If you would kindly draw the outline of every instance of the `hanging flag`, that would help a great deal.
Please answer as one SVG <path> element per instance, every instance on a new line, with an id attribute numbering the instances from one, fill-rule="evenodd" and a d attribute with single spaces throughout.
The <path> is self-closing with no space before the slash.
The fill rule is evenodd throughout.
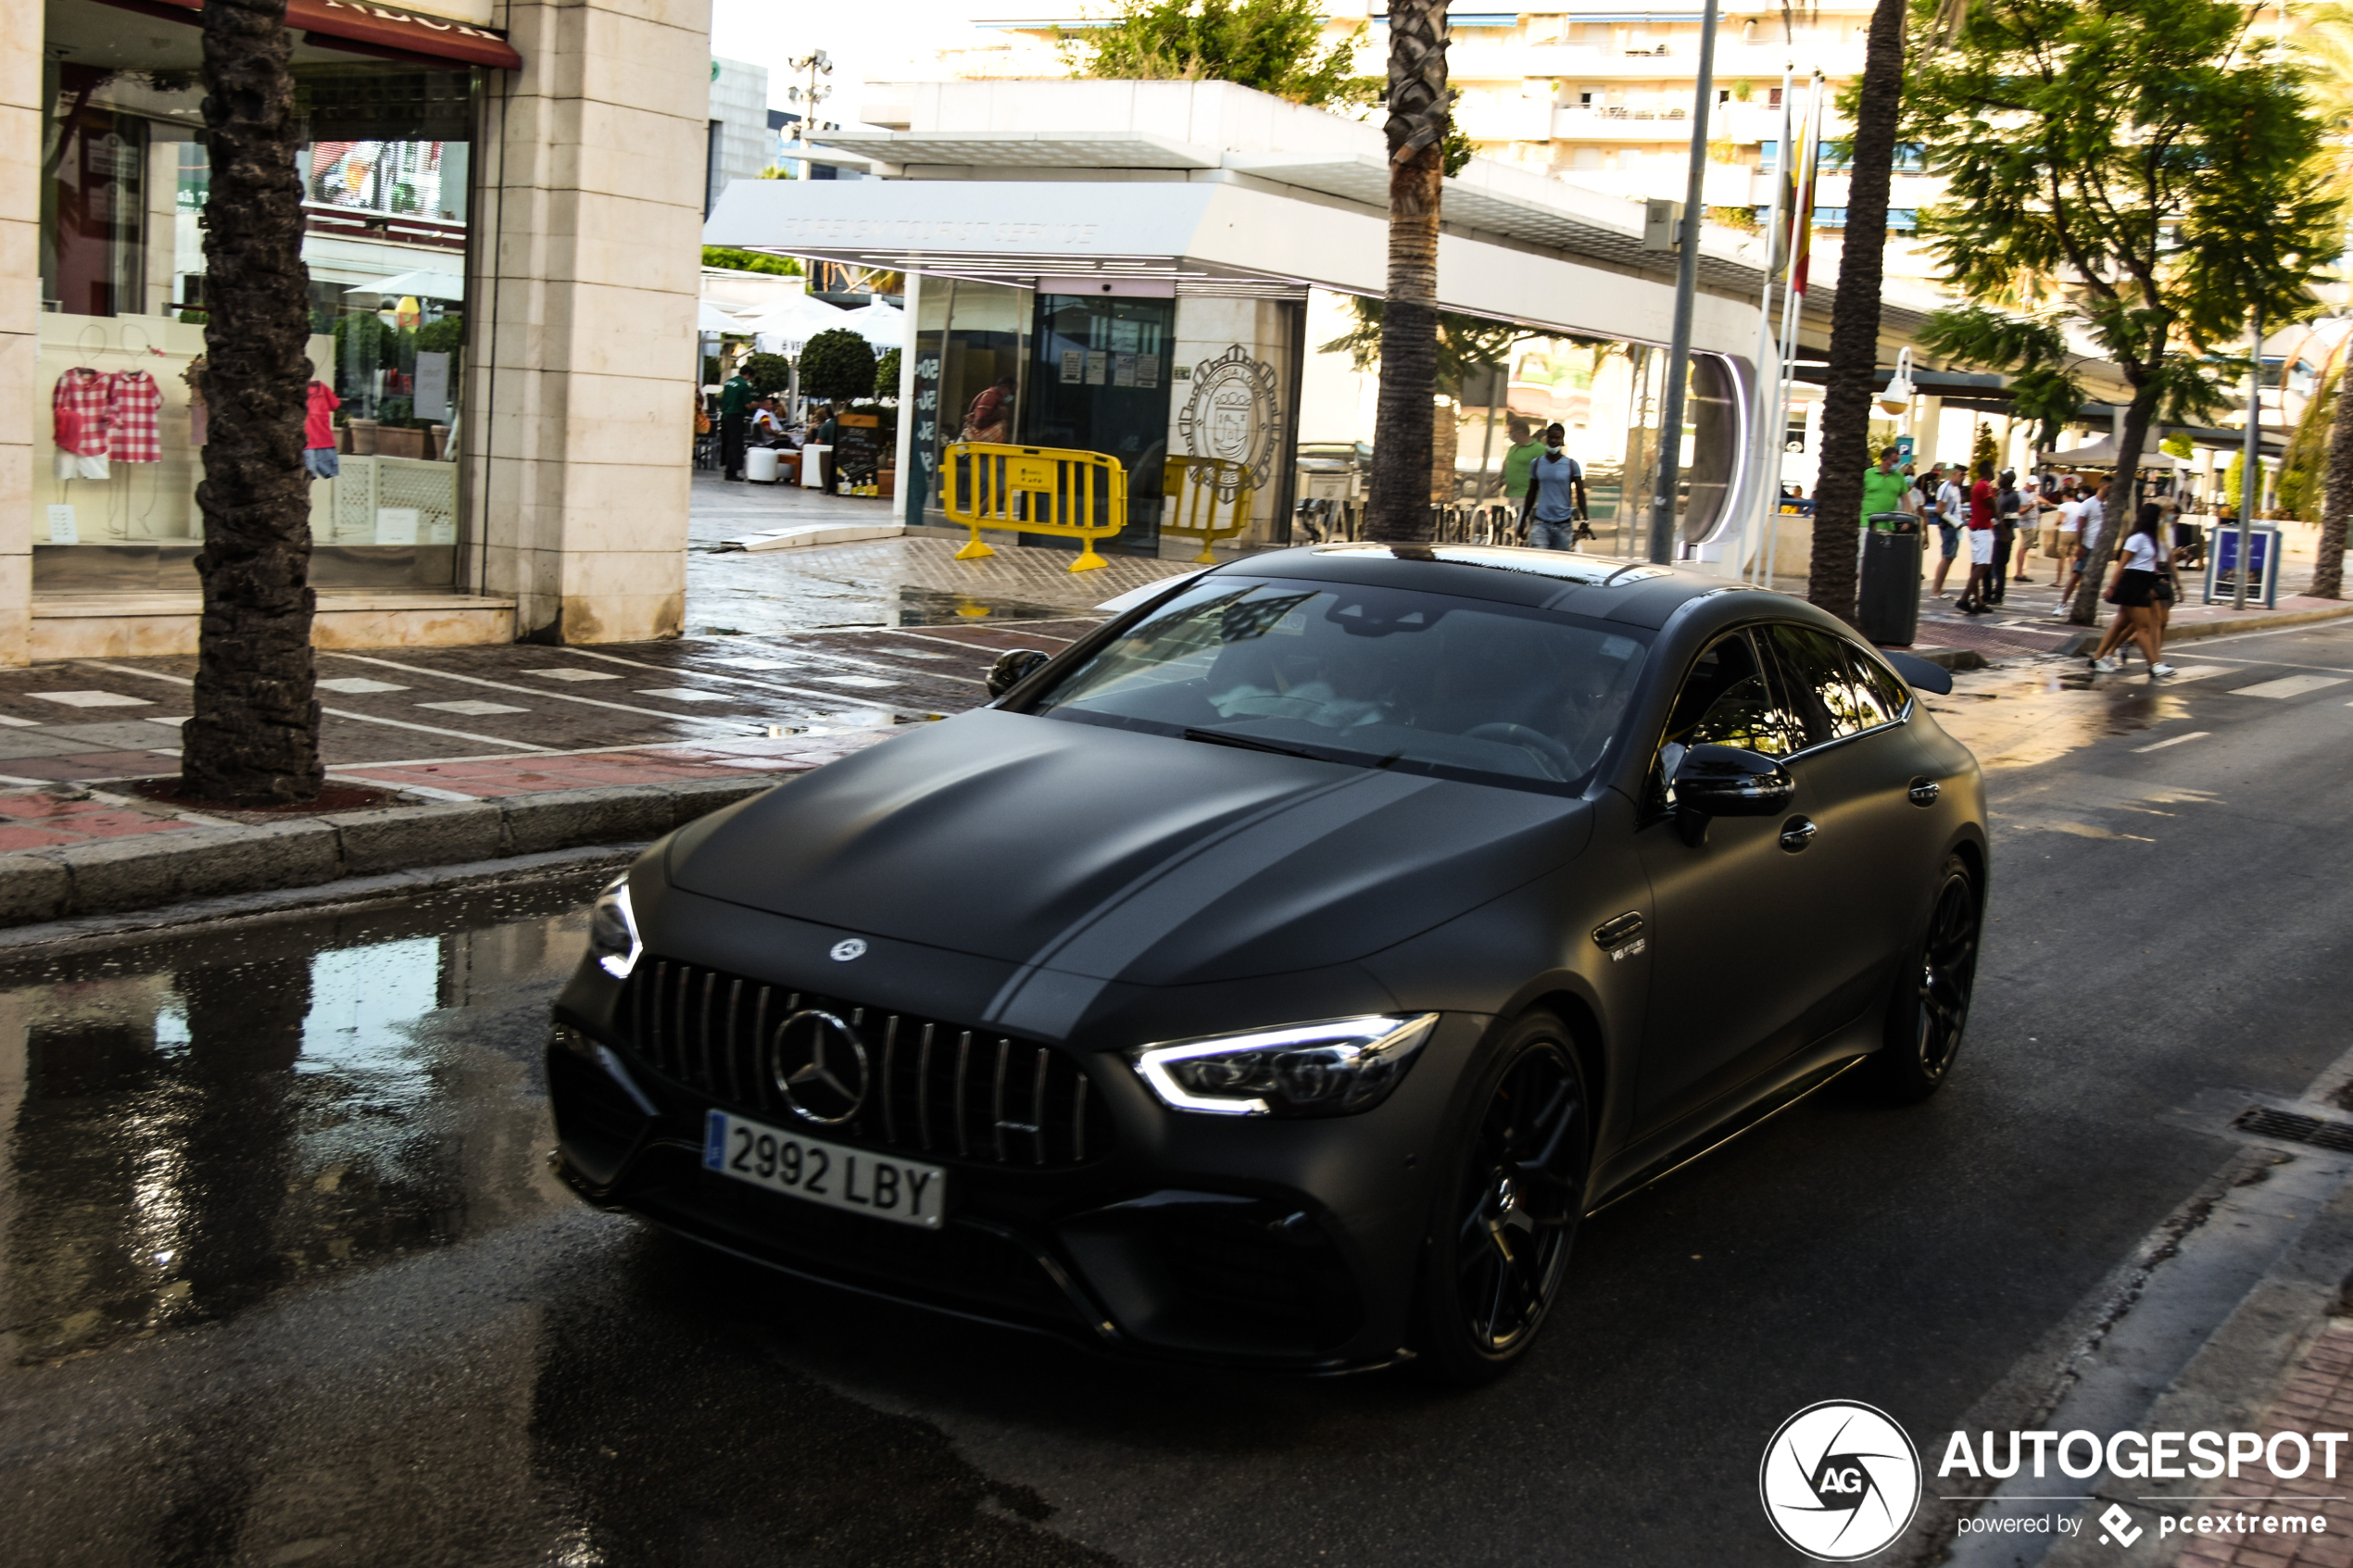
<path id="1" fill-rule="evenodd" d="M 1822 124 L 1821 79 L 1818 74 L 1814 82 L 1799 166 L 1793 172 L 1797 182 L 1791 207 L 1791 247 L 1790 287 L 1801 296 L 1807 289 L 1814 210 L 1817 206 Z"/>
<path id="2" fill-rule="evenodd" d="M 1774 226 L 1769 240 L 1771 253 L 1768 261 L 1768 272 L 1773 276 L 1783 275 L 1791 259 L 1789 219 L 1793 209 L 1795 190 L 1794 180 L 1799 158 L 1792 135 L 1798 123 L 1794 117 L 1794 93 L 1785 88 L 1781 95 L 1782 113 L 1775 174 L 1780 185 Z"/>

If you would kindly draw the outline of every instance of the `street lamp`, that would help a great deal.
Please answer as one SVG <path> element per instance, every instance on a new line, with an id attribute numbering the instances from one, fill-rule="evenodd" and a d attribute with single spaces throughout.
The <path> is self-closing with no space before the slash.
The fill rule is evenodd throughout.
<path id="1" fill-rule="evenodd" d="M 807 56 L 788 61 L 788 69 L 808 74 L 807 87 L 794 86 L 787 90 L 787 100 L 802 106 L 800 140 L 802 155 L 799 178 L 804 180 L 813 179 L 813 167 L 809 157 L 810 132 L 817 128 L 818 106 L 834 92 L 831 86 L 819 87 L 818 77 L 832 73 L 834 63 L 825 50 L 818 49 Z"/>
<path id="2" fill-rule="evenodd" d="M 1701 221 L 1704 210 L 1708 116 L 1714 94 L 1712 76 L 1718 9 L 1717 0 L 1706 0 L 1703 19 L 1685 204 L 1679 232 L 1680 249 L 1673 324 L 1667 372 L 1667 391 L 1648 543 L 1648 559 L 1661 563 L 1671 560 L 1687 375 L 1690 356 Z"/>

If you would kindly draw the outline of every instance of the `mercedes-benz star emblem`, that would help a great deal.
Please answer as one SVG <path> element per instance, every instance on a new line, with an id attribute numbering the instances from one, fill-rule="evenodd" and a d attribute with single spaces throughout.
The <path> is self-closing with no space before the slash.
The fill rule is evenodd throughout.
<path id="1" fill-rule="evenodd" d="M 862 1106 L 868 1092 L 868 1062 L 863 1045 L 855 1031 L 838 1016 L 817 1010 L 805 1010 L 790 1015 L 779 1024 L 775 1033 L 772 1073 L 775 1085 L 797 1114 L 808 1122 L 834 1126 L 850 1120 Z"/>
<path id="2" fill-rule="evenodd" d="M 864 955 L 868 949 L 868 944 L 862 939 L 853 937 L 843 940 L 834 945 L 830 950 L 830 956 L 834 960 L 845 962 L 853 960 Z"/>

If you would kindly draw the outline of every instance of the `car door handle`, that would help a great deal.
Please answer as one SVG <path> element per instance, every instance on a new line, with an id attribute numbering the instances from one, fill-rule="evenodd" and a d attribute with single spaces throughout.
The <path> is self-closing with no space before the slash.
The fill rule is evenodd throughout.
<path id="1" fill-rule="evenodd" d="M 1801 816 L 1790 819 L 1784 825 L 1780 835 L 1780 844 L 1784 850 L 1793 853 L 1803 851 L 1809 846 L 1818 829 L 1810 819 Z"/>
<path id="2" fill-rule="evenodd" d="M 1929 807 L 1935 803 L 1941 794 L 1941 785 L 1933 780 L 1920 778 L 1913 780 L 1908 788 L 1908 797 L 1913 804 L 1922 807 Z"/>

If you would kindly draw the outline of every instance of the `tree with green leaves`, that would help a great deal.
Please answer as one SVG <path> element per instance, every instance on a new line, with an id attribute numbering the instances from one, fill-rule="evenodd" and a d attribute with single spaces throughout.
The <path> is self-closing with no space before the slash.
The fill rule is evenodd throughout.
<path id="1" fill-rule="evenodd" d="M 1065 65 L 1075 75 L 1114 80 L 1217 80 L 1230 82 L 1311 106 L 1373 100 L 1378 80 L 1355 76 L 1353 57 L 1365 29 L 1361 25 L 1345 39 L 1322 47 L 1324 19 L 1315 0 L 1122 0 L 1110 25 L 1057 36 Z"/>
<path id="2" fill-rule="evenodd" d="M 1947 199 L 1921 214 L 1921 238 L 1968 304 L 1931 316 L 1922 344 L 1946 358 L 2014 373 L 2019 412 L 2049 422 L 2072 414 L 2082 399 L 2069 333 L 2079 332 L 2117 366 L 2133 393 L 2118 445 L 2122 494 L 2111 494 L 2108 523 L 2070 613 L 2076 624 L 2095 624 L 2107 566 L 2138 500 L 2133 480 L 2157 419 L 2200 422 L 2226 405 L 2241 362 L 2230 356 L 2257 311 L 2273 324 L 2308 311 L 2319 258 L 2334 254 L 2336 207 L 2313 169 L 2323 130 L 2295 81 L 2247 31 L 2253 12 L 2227 0 L 1976 0 L 1947 46 L 1914 63 L 1902 102 L 1898 138 L 1924 145 L 1929 168 L 1947 180 Z"/>
<path id="3" fill-rule="evenodd" d="M 1365 536 L 1378 541 L 1419 542 L 1435 537 L 1429 501 L 1438 337 L 1436 275 L 1445 141 L 1451 123 L 1446 55 L 1450 32 L 1445 0 L 1392 0 L 1385 139 L 1389 153 L 1390 192 L 1386 295 L 1379 339 L 1379 373 Z"/>
<path id="4" fill-rule="evenodd" d="M 849 328 L 835 328 L 817 332 L 804 345 L 798 365 L 801 396 L 835 402 L 871 395 L 875 389 L 876 358 L 865 338 Z"/>
<path id="5" fill-rule="evenodd" d="M 206 264 L 206 395 L 211 420 L 198 500 L 205 539 L 195 563 L 204 595 L 191 717 L 182 730 L 182 789 L 193 797 L 220 801 L 285 805 L 313 799 L 323 783 L 311 633 L 317 599 L 307 579 L 311 551 L 309 479 L 302 458 L 309 332 L 308 276 L 302 256 L 304 191 L 295 157 L 304 134 L 296 111 L 284 0 L 213 0 L 201 13 L 203 107 L 212 175 L 202 237 Z"/>

